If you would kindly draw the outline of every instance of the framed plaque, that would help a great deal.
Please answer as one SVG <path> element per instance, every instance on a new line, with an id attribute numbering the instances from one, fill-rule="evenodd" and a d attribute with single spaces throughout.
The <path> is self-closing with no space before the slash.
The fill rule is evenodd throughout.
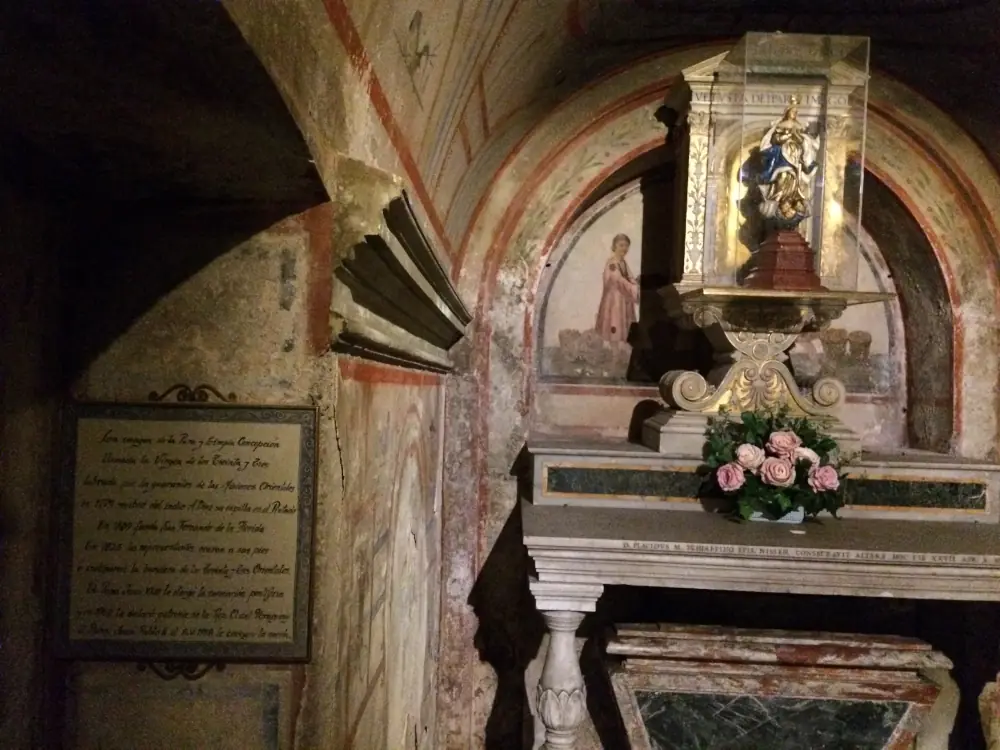
<path id="1" fill-rule="evenodd" d="M 317 429 L 315 408 L 218 405 L 76 403 L 65 408 L 62 427 L 63 451 L 57 503 L 58 553 L 56 644 L 60 657 L 80 660 L 236 661 L 295 662 L 309 660 L 311 558 L 316 484 Z"/>

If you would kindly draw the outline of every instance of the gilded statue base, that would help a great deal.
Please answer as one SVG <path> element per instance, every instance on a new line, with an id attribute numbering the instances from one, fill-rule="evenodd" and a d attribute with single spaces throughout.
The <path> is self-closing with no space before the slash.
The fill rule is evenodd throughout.
<path id="1" fill-rule="evenodd" d="M 744 287 L 759 289 L 807 291 L 815 291 L 824 289 L 815 268 L 815 253 L 802 235 L 794 229 L 775 229 L 770 231 L 748 262 L 748 271 L 744 281 Z"/>
<path id="2" fill-rule="evenodd" d="M 701 456 L 707 420 L 722 409 L 732 412 L 788 410 L 793 415 L 806 416 L 824 425 L 845 455 L 860 453 L 860 437 L 839 419 L 837 412 L 846 397 L 843 382 L 831 377 L 817 379 L 807 394 L 801 391 L 788 364 L 788 352 L 800 333 L 821 330 L 841 315 L 848 305 L 888 300 L 887 294 L 850 292 L 767 290 L 762 289 L 707 287 L 692 289 L 673 287 L 665 292 L 668 311 L 685 325 L 702 329 L 715 349 L 715 364 L 707 374 L 691 371 L 669 371 L 660 379 L 659 392 L 668 407 L 644 422 L 642 444 L 663 454 Z"/>

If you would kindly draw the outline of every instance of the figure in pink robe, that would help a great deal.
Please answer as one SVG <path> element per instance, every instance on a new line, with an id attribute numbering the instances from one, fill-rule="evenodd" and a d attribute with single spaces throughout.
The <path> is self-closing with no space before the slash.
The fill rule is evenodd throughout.
<path id="1" fill-rule="evenodd" d="M 595 329 L 604 340 L 610 342 L 626 342 L 631 326 L 637 320 L 636 307 L 639 297 L 639 287 L 637 279 L 633 276 L 625 259 L 631 244 L 630 238 L 624 234 L 619 234 L 614 237 L 612 244 L 612 254 L 605 266 L 603 276 L 603 291 L 596 319 Z"/>

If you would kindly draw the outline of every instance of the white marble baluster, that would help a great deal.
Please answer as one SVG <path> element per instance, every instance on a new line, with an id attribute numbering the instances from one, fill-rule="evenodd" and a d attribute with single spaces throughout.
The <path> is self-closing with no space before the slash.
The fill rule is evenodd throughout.
<path id="1" fill-rule="evenodd" d="M 545 620 L 549 633 L 549 643 L 537 691 L 536 716 L 545 728 L 545 743 L 542 750 L 571 750 L 575 749 L 578 730 L 587 715 L 586 690 L 576 648 L 576 632 L 586 612 L 594 611 L 598 599 L 603 591 L 603 585 L 548 582 L 532 579 L 530 585 L 537 608 Z"/>

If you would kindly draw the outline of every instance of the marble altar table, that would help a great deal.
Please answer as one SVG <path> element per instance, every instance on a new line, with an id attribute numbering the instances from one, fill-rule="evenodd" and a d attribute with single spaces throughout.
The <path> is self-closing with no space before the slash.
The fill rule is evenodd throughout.
<path id="1" fill-rule="evenodd" d="M 996 467 L 968 466 L 942 470 L 957 485 L 975 483 L 982 508 L 962 517 L 963 508 L 913 508 L 923 520 L 877 517 L 826 518 L 820 522 L 795 525 L 768 523 L 736 523 L 690 502 L 687 510 L 669 510 L 642 503 L 615 503 L 613 496 L 594 504 L 550 497 L 540 502 L 522 499 L 523 539 L 536 570 L 529 586 L 551 636 L 538 689 L 537 713 L 546 729 L 546 749 L 574 748 L 577 730 L 586 716 L 586 694 L 576 648 L 576 631 L 586 613 L 594 611 L 606 585 L 622 585 L 771 593 L 982 601 L 1000 601 L 1000 527 L 995 522 Z M 612 472 L 619 462 L 597 457 Z M 536 476 L 535 496 L 544 488 Z M 536 475 L 538 458 L 545 452 L 535 447 Z"/>

